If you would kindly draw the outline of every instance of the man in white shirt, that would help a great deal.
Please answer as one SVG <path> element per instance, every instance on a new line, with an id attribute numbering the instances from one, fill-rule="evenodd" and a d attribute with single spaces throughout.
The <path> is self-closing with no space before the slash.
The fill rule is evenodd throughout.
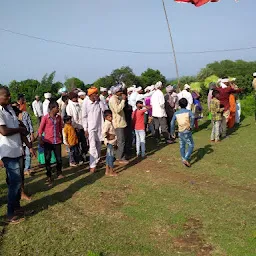
<path id="1" fill-rule="evenodd" d="M 168 131 L 167 118 L 166 120 L 167 116 L 165 109 L 165 100 L 164 95 L 161 90 L 162 88 L 162 82 L 158 81 L 155 86 L 155 90 L 151 98 L 152 114 L 154 126 L 155 134 L 155 136 L 158 142 L 160 139 L 160 134 L 159 129 L 161 126 L 161 132 L 163 135 L 166 141 L 166 143 L 170 144 L 174 142 L 170 139 L 170 135 Z"/>
<path id="2" fill-rule="evenodd" d="M 6 170 L 8 183 L 8 203 L 7 212 L 8 222 L 15 224 L 23 220 L 23 218 L 19 218 L 17 212 L 21 210 L 20 207 L 20 202 L 22 179 L 21 175 L 20 162 L 21 158 L 23 154 L 23 148 L 21 139 L 21 135 L 27 136 L 27 132 L 26 128 L 19 126 L 19 122 L 10 104 L 10 93 L 8 87 L 1 86 L 0 89 L 0 158 L 4 164 Z M 31 150 L 32 145 L 30 145 Z"/>
<path id="3" fill-rule="evenodd" d="M 101 156 L 102 129 L 104 121 L 103 114 L 105 110 L 105 106 L 99 99 L 98 92 L 98 88 L 93 87 L 87 90 L 87 94 L 89 98 L 84 100 L 82 108 L 82 120 L 83 124 L 84 132 L 89 141 L 90 168 L 90 172 L 94 173 Z"/>
<path id="4" fill-rule="evenodd" d="M 180 100 L 182 98 L 186 98 L 188 102 L 187 108 L 186 109 L 190 110 L 192 109 L 193 99 L 192 94 L 190 92 L 190 86 L 187 84 L 185 84 L 183 91 L 181 91 L 178 95 L 178 99 Z"/>
<path id="5" fill-rule="evenodd" d="M 38 123 L 40 126 L 41 119 L 43 115 L 43 105 L 41 101 L 40 102 L 40 98 L 37 94 L 37 96 L 35 96 L 35 100 L 33 101 L 32 106 L 34 114 L 37 118 L 38 119 Z"/>
<path id="6" fill-rule="evenodd" d="M 128 104 L 129 102 L 130 97 L 133 92 L 135 88 L 134 87 L 131 87 L 127 88 L 127 92 Z"/>
<path id="7" fill-rule="evenodd" d="M 138 88 L 134 87 L 134 89 L 130 96 L 129 95 L 129 100 L 128 104 L 131 106 L 132 106 L 133 111 L 137 110 L 136 109 L 136 101 L 138 94 Z"/>
<path id="8" fill-rule="evenodd" d="M 107 88 L 101 87 L 100 90 L 101 93 L 99 97 L 102 102 L 104 105 L 106 109 L 108 109 L 108 105 L 106 101 L 106 97 L 108 93 L 107 92 Z"/>
<path id="9" fill-rule="evenodd" d="M 48 109 L 50 101 L 50 100 L 52 96 L 51 93 L 45 93 L 44 96 L 45 99 L 43 103 L 43 116 L 47 115 L 49 112 L 49 107 Z"/>

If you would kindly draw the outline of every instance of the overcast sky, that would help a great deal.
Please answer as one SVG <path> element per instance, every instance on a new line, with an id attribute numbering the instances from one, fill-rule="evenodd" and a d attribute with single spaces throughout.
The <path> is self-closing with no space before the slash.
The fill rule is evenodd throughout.
<path id="1" fill-rule="evenodd" d="M 171 51 L 169 37 L 161 0 L 42 0 L 7 0 L 0 0 L 0 28 L 8 29 L 17 32 L 58 41 L 85 46 L 123 50 L 155 52 Z M 175 69 L 172 55 L 117 53 L 72 47 L 33 39 L 5 32 L 0 30 L 0 83 L 6 84 L 13 80 L 21 80 L 29 78 L 41 79 L 44 74 L 56 71 L 56 80 L 64 81 L 66 77 L 78 77 L 86 83 L 91 83 L 100 77 L 108 74 L 114 69 L 128 64 L 138 75 L 148 68 L 158 69 L 168 78 L 175 78 Z M 176 52 L 202 51 L 207 50 L 252 47 L 256 47 L 255 18 L 256 0 L 240 0 L 238 4 L 233 0 L 223 0 L 218 3 L 213 3 L 197 8 L 189 4 L 179 4 L 171 0 L 165 0 L 168 14 L 172 29 Z M 181 75 L 194 75 L 208 63 L 225 59 L 233 59 L 256 60 L 256 49 L 250 50 L 229 52 L 198 54 L 177 54 L 179 68 Z"/>

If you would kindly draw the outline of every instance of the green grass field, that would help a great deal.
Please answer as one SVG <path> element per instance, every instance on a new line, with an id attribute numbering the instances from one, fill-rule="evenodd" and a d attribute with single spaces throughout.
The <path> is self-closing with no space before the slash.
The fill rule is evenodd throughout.
<path id="1" fill-rule="evenodd" d="M 148 158 L 142 161 L 132 160 L 129 165 L 124 167 L 118 166 L 119 174 L 117 178 L 104 177 L 104 167 L 96 174 L 88 174 L 88 165 L 74 169 L 64 168 L 65 179 L 58 181 L 53 188 L 49 189 L 45 184 L 45 171 L 38 171 L 34 177 L 26 178 L 26 190 L 33 195 L 33 201 L 26 203 L 22 203 L 29 214 L 24 222 L 17 225 L 4 226 L 4 221 L 6 210 L 6 196 L 5 173 L 3 168 L 0 173 L 0 209 L 2 234 L 0 239 L 0 253 L 5 256 L 28 255 L 57 255 L 102 256 L 121 255 L 130 256 L 141 255 L 156 256 L 189 255 L 202 256 L 211 255 L 256 256 L 256 248 L 256 126 L 252 117 L 244 120 L 239 129 L 233 131 L 229 138 L 216 145 L 209 142 L 210 128 L 203 124 L 201 130 L 193 135 L 196 146 L 192 159 L 193 166 L 189 169 L 181 165 L 179 153 L 179 144 L 164 146 L 156 148 L 152 138 L 147 142 Z"/>

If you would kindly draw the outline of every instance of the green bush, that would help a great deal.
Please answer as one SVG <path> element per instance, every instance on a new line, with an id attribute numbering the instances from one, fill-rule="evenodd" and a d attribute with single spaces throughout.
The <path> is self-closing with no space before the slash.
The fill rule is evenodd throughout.
<path id="1" fill-rule="evenodd" d="M 194 82 L 190 84 L 191 88 L 191 90 L 194 90 L 200 92 L 201 90 L 202 83 L 200 82 Z"/>
<path id="2" fill-rule="evenodd" d="M 212 75 L 208 77 L 204 80 L 204 86 L 208 89 L 209 88 L 209 84 L 212 82 L 218 83 L 217 82 L 219 78 L 219 77 L 215 75 Z"/>
<path id="3" fill-rule="evenodd" d="M 242 115 L 246 117 L 249 116 L 253 116 L 255 112 L 255 98 L 254 94 L 250 94 L 252 95 L 249 95 L 245 97 L 241 100 L 240 99 L 241 105 L 241 111 Z"/>

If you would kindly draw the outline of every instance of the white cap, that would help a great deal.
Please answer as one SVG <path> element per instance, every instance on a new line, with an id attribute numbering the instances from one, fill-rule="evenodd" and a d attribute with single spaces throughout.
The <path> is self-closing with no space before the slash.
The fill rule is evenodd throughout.
<path id="1" fill-rule="evenodd" d="M 227 78 L 221 80 L 222 83 L 227 83 L 231 81 Z"/>
<path id="2" fill-rule="evenodd" d="M 151 91 L 151 90 L 150 86 L 148 86 L 144 89 L 144 93 L 145 92 Z"/>
<path id="3" fill-rule="evenodd" d="M 158 88 L 162 87 L 162 83 L 163 82 L 159 81 L 155 84 L 155 87 L 154 85 L 155 89 L 160 89 Z"/>
<path id="4" fill-rule="evenodd" d="M 79 93 L 78 91 L 78 96 L 85 96 L 87 94 L 85 92 L 81 91 Z"/>
<path id="5" fill-rule="evenodd" d="M 127 92 L 133 92 L 134 91 L 134 87 L 129 87 L 127 90 Z"/>
<path id="6" fill-rule="evenodd" d="M 67 92 L 67 88 L 65 87 L 63 87 L 58 90 L 58 94 L 61 94 Z"/>
<path id="7" fill-rule="evenodd" d="M 44 93 L 44 98 L 46 99 L 50 99 L 52 97 L 51 93 Z"/>
<path id="8" fill-rule="evenodd" d="M 107 88 L 101 87 L 100 88 L 100 92 L 107 92 Z"/>
<path id="9" fill-rule="evenodd" d="M 108 90 L 108 95 L 111 95 L 112 94 L 111 90 Z"/>
<path id="10" fill-rule="evenodd" d="M 192 88 L 187 84 L 185 84 L 184 89 L 185 90 Z"/>
<path id="11" fill-rule="evenodd" d="M 138 92 L 142 90 L 142 87 L 137 87 L 139 88 L 136 88 L 137 93 Z"/>
<path id="12" fill-rule="evenodd" d="M 150 91 L 154 91 L 155 89 L 155 85 L 151 85 L 150 87 L 149 85 Z"/>
<path id="13" fill-rule="evenodd" d="M 256 77 L 256 72 L 252 74 L 254 75 L 252 76 Z"/>

